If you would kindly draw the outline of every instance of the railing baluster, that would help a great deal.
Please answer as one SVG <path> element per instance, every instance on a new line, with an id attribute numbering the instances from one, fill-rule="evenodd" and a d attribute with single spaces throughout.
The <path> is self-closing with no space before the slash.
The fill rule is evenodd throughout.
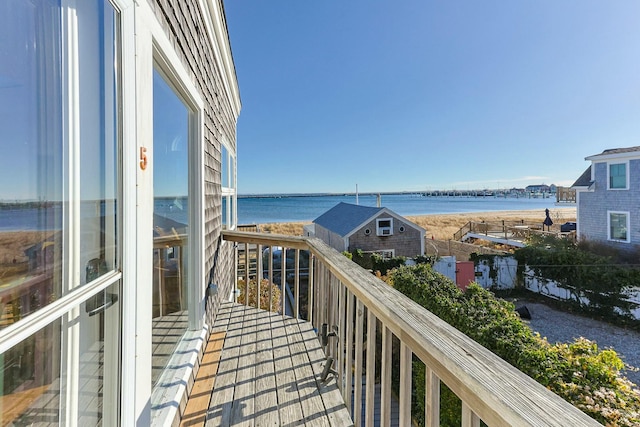
<path id="1" fill-rule="evenodd" d="M 338 320 L 338 344 L 337 367 L 339 383 L 339 387 L 343 395 L 345 394 L 344 376 L 345 372 L 345 353 L 346 345 L 345 341 L 346 337 L 346 331 L 345 327 L 346 323 L 346 299 L 345 295 L 346 289 L 345 285 L 339 280 L 338 285 L 339 294 L 338 301 L 338 311 L 339 315 Z"/>
<path id="2" fill-rule="evenodd" d="M 381 328 L 382 340 L 382 349 L 381 372 L 381 395 L 380 399 L 381 423 L 381 427 L 390 427 L 391 423 L 391 390 L 392 356 L 392 333 L 383 323 Z"/>
<path id="3" fill-rule="evenodd" d="M 330 278 L 330 294 L 331 296 L 329 306 L 329 322 L 327 332 L 330 333 L 334 332 L 334 326 L 337 325 L 338 314 L 337 310 L 339 301 L 338 300 L 338 282 L 336 277 L 332 274 Z M 330 342 L 328 354 L 326 355 L 333 357 L 335 360 L 336 354 L 337 336 L 329 339 Z"/>
<path id="4" fill-rule="evenodd" d="M 286 314 L 286 310 L 285 308 L 288 297 L 286 290 L 287 283 L 286 282 L 286 247 L 282 246 L 281 255 L 280 271 L 281 277 L 281 307 L 282 313 L 283 318 Z"/>
<path id="5" fill-rule="evenodd" d="M 364 307 L 362 301 L 356 298 L 356 317 L 355 346 L 355 356 L 354 389 L 354 419 L 355 427 L 358 427 L 362 425 L 362 388 L 363 360 L 363 339 Z"/>
<path id="6" fill-rule="evenodd" d="M 295 303 L 294 312 L 294 317 L 299 320 L 299 303 L 300 297 L 299 299 L 300 281 L 300 250 L 296 248 L 295 252 L 294 269 L 294 299 Z"/>
<path id="7" fill-rule="evenodd" d="M 309 271 L 308 282 L 307 309 L 307 313 L 308 321 L 313 324 L 314 308 L 313 310 L 315 300 L 314 295 L 314 282 L 315 284 L 314 276 L 315 272 L 314 265 L 316 259 L 315 255 L 311 254 L 309 256 Z"/>
<path id="8" fill-rule="evenodd" d="M 462 405 L 462 420 L 461 427 L 480 427 L 480 419 L 463 400 Z"/>
<path id="9" fill-rule="evenodd" d="M 366 384 L 365 399 L 365 425 L 368 427 L 374 427 L 375 391 L 376 341 L 376 332 L 377 320 L 371 309 L 367 309 L 367 322 L 366 373 L 365 386 Z"/>
<path id="10" fill-rule="evenodd" d="M 409 426 L 411 423 L 411 397 L 412 353 L 411 351 L 405 343 L 401 341 L 400 348 L 400 389 L 399 404 L 400 408 L 399 421 L 401 426 Z"/>
<path id="11" fill-rule="evenodd" d="M 354 318 L 354 297 L 350 290 L 347 289 L 347 306 L 346 329 L 346 342 L 345 373 L 345 388 L 343 392 L 343 397 L 345 402 L 352 402 L 353 382 L 352 368 L 353 366 L 353 342 L 354 324 L 353 326 Z M 353 411 L 350 404 L 348 404 L 348 410 L 350 411 L 353 419 Z"/>
<path id="12" fill-rule="evenodd" d="M 261 307 L 260 302 L 261 304 L 261 283 L 263 276 L 262 248 L 262 245 L 258 244 L 256 247 L 256 298 L 257 300 L 256 305 L 259 310 Z"/>
<path id="13" fill-rule="evenodd" d="M 249 248 L 250 244 L 248 242 L 244 244 L 245 266 L 245 304 L 248 308 L 250 306 L 249 295 L 249 288 L 250 288 L 249 284 L 250 280 L 249 273 Z"/>
<path id="14" fill-rule="evenodd" d="M 425 421 L 426 427 L 438 427 L 440 424 L 440 380 L 430 367 L 426 366 L 425 369 Z"/>
<path id="15" fill-rule="evenodd" d="M 268 259 L 269 267 L 269 281 L 268 304 L 268 311 L 273 311 L 273 292 L 272 292 L 274 284 L 273 261 L 273 246 L 269 246 L 269 261 Z"/>

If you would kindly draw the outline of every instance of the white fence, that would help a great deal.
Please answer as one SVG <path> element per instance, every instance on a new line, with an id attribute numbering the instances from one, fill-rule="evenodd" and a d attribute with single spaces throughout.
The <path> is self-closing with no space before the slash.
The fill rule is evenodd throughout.
<path id="1" fill-rule="evenodd" d="M 512 257 L 497 256 L 491 259 L 483 259 L 475 266 L 476 276 L 476 282 L 485 289 L 498 289 L 503 290 L 516 288 L 518 282 L 517 273 L 518 263 L 516 259 Z M 556 299 L 563 300 L 570 300 L 575 299 L 574 295 L 567 289 L 560 286 L 552 280 L 537 276 L 532 269 L 526 266 L 523 276 L 524 287 L 531 291 Z M 630 312 L 635 319 L 640 319 L 640 287 L 638 287 L 627 300 L 639 306 Z M 589 305 L 589 299 L 585 297 L 580 297 L 580 304 Z"/>

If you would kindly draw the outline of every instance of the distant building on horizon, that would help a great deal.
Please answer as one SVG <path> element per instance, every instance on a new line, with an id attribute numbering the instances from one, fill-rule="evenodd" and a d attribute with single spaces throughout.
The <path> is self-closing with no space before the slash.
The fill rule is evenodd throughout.
<path id="1" fill-rule="evenodd" d="M 538 185 L 530 185 L 525 188 L 525 191 L 529 193 L 550 193 L 555 192 L 556 188 L 555 184 L 549 185 L 544 184 L 540 184 Z"/>

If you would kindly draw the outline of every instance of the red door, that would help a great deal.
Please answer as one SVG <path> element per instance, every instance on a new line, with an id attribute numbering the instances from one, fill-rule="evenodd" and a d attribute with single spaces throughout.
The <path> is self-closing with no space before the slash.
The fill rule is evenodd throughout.
<path id="1" fill-rule="evenodd" d="M 468 286 L 471 283 L 475 281 L 474 261 L 457 261 L 456 264 L 456 283 L 459 288 L 464 291 Z"/>

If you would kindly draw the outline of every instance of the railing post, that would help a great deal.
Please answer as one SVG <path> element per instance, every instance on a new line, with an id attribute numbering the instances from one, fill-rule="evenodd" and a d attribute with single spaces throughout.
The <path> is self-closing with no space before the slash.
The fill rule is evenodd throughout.
<path id="1" fill-rule="evenodd" d="M 401 426 L 411 426 L 411 407 L 412 361 L 412 352 L 405 343 L 401 341 L 400 346 L 400 390 L 399 403 L 400 407 L 399 422 Z"/>
<path id="2" fill-rule="evenodd" d="M 261 283 L 263 276 L 262 252 L 262 245 L 258 244 L 256 247 L 256 290 L 257 308 L 260 309 L 261 307 Z"/>
<path id="3" fill-rule="evenodd" d="M 467 404 L 463 400 L 462 405 L 462 420 L 461 427 L 480 427 L 480 418 L 471 410 Z"/>
<path id="4" fill-rule="evenodd" d="M 367 309 L 367 346 L 366 353 L 367 357 L 366 362 L 366 378 L 365 383 L 366 387 L 365 396 L 365 423 L 366 427 L 374 427 L 375 391 L 376 343 L 376 332 L 377 320 L 371 309 Z"/>
<path id="5" fill-rule="evenodd" d="M 432 371 L 430 367 L 425 366 L 425 427 L 438 427 L 440 424 L 440 380 L 436 374 Z"/>
<path id="6" fill-rule="evenodd" d="M 313 326 L 313 319 L 314 311 L 313 309 L 315 300 L 314 295 L 314 286 L 315 282 L 314 277 L 315 272 L 314 265 L 316 259 L 314 254 L 309 254 L 309 271 L 307 295 L 307 314 L 308 320 Z"/>
<path id="7" fill-rule="evenodd" d="M 287 297 L 286 268 L 286 247 L 282 246 L 281 255 L 281 263 L 280 267 L 281 281 L 281 308 L 283 318 L 286 314 L 286 310 L 285 306 L 286 306 Z"/>
<path id="8" fill-rule="evenodd" d="M 273 308 L 272 306 L 273 302 L 273 286 L 275 286 L 274 280 L 273 267 L 273 246 L 269 246 L 269 258 L 268 262 L 269 274 L 268 273 L 269 281 L 268 304 L 268 311 L 272 312 Z"/>
<path id="9" fill-rule="evenodd" d="M 250 280 L 249 275 L 249 247 L 250 245 L 247 241 L 244 245 L 245 265 L 245 305 L 250 308 L 249 291 L 249 284 Z"/>
<path id="10" fill-rule="evenodd" d="M 344 377 L 345 373 L 345 368 L 346 334 L 346 324 L 347 320 L 346 315 L 346 297 L 345 293 L 346 289 L 345 285 L 340 281 L 338 287 L 339 288 L 338 307 L 339 318 L 338 319 L 338 356 L 337 354 L 338 369 L 339 387 L 343 395 L 345 394 L 344 387 L 345 389 L 345 381 Z"/>
<path id="11" fill-rule="evenodd" d="M 356 313 L 355 350 L 354 391 L 354 421 L 355 427 L 358 427 L 362 425 L 362 393 L 363 355 L 363 334 L 364 312 L 364 307 L 362 301 L 356 298 Z"/>
<path id="12" fill-rule="evenodd" d="M 353 335 L 354 331 L 353 327 L 354 315 L 354 296 L 348 288 L 347 290 L 347 306 L 346 329 L 346 347 L 345 374 L 344 383 L 345 381 L 345 388 L 343 392 L 343 398 L 345 402 L 351 402 L 352 396 L 353 375 L 351 374 L 353 365 Z M 353 418 L 353 410 L 349 404 L 348 408 Z"/>
<path id="13" fill-rule="evenodd" d="M 390 427 L 391 423 L 391 379 L 392 357 L 392 332 L 383 324 L 381 325 L 382 343 L 381 378 L 381 396 L 380 400 L 381 420 L 381 427 Z"/>
<path id="14" fill-rule="evenodd" d="M 295 249 L 294 272 L 294 318 L 299 319 L 299 303 L 300 277 L 299 279 L 300 271 L 300 249 Z"/>

